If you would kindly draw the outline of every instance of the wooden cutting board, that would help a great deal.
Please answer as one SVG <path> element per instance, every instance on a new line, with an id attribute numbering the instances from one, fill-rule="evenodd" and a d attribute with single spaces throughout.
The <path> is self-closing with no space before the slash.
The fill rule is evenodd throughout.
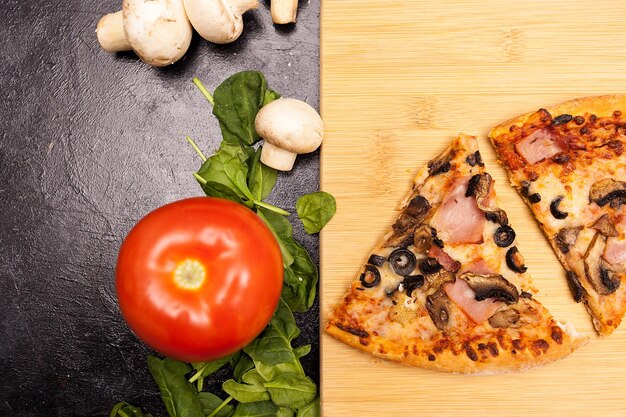
<path id="1" fill-rule="evenodd" d="M 518 114 L 581 96 L 626 92 L 626 4 L 622 1 L 455 1 L 325 0 L 322 5 L 321 62 L 321 105 L 327 133 L 322 152 L 322 188 L 337 197 L 338 213 L 323 233 L 321 247 L 322 326 L 375 243 L 395 219 L 394 208 L 407 191 L 419 167 L 438 154 L 459 131 L 478 136 L 486 165 L 496 180 L 496 190 L 518 234 L 519 247 L 540 291 L 539 298 L 558 319 L 573 322 L 579 331 L 591 335 L 590 343 L 564 360 L 523 373 L 481 377 L 444 374 L 404 366 L 371 357 L 322 334 L 322 400 L 324 417 L 365 416 L 626 416 L 626 324 L 605 340 L 596 336 L 583 305 L 574 303 L 566 284 L 564 272 L 522 200 L 510 186 L 486 137 L 490 128 Z"/>

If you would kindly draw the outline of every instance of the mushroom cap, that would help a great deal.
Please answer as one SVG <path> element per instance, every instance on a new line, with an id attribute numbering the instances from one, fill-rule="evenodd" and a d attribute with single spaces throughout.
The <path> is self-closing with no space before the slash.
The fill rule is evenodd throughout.
<path id="1" fill-rule="evenodd" d="M 123 0 L 124 32 L 129 43 L 140 58 L 147 63 L 154 66 L 164 66 L 174 63 L 182 57 L 189 47 L 192 35 L 192 28 L 186 15 L 182 0 Z"/>
<path id="2" fill-rule="evenodd" d="M 258 134 L 267 142 L 288 151 L 299 154 L 312 152 L 319 147 L 322 141 L 324 132 L 322 119 L 315 109 L 303 101 L 290 98 L 280 98 L 261 108 L 255 119 L 255 128 Z"/>
<path id="3" fill-rule="evenodd" d="M 205 40 L 219 44 L 231 43 L 238 39 L 243 30 L 243 25 L 242 14 L 248 10 L 258 8 L 258 0 L 184 0 L 184 5 L 189 19 L 194 28 Z"/>

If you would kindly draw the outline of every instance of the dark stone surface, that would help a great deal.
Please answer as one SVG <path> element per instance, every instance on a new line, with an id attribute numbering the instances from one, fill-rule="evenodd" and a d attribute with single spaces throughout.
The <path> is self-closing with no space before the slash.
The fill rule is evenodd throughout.
<path id="1" fill-rule="evenodd" d="M 0 51 L 0 237 L 0 416 L 105 416 L 116 401 L 127 400 L 158 416 L 166 415 L 144 361 L 149 352 L 128 329 L 117 308 L 113 281 L 117 250 L 125 234 L 140 217 L 160 205 L 185 197 L 198 195 L 202 192 L 191 175 L 200 162 L 183 137 L 191 135 L 205 151 L 215 151 L 220 139 L 219 128 L 208 104 L 190 81 L 197 74 L 211 90 L 230 74 L 243 69 L 258 69 L 265 73 L 272 88 L 287 96 L 303 99 L 315 106 L 319 99 L 319 0 L 301 1 L 298 25 L 278 29 L 270 23 L 269 2 L 262 2 L 260 9 L 246 14 L 244 34 L 235 44 L 220 46 L 210 44 L 196 36 L 186 57 L 172 67 L 156 69 L 140 63 L 132 53 L 112 55 L 100 50 L 93 31 L 100 16 L 116 10 L 120 1 L 72 0 L 1 0 Z M 294 172 L 282 176 L 269 201 L 293 211 L 296 195 L 318 189 L 318 154 L 299 158 Z M 313 342 L 313 351 L 305 365 L 314 378 L 318 376 L 318 307 L 298 319 L 304 333 L 298 344 Z M 297 237 L 317 258 L 317 237 L 307 236 L 292 215 Z"/>

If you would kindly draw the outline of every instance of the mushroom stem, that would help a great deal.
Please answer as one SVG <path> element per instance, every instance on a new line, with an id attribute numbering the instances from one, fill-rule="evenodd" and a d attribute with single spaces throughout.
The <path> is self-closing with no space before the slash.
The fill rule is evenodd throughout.
<path id="1" fill-rule="evenodd" d="M 258 9 L 258 0 L 231 0 L 230 3 L 231 8 L 235 13 L 241 15 L 250 10 Z"/>
<path id="2" fill-rule="evenodd" d="M 298 0 L 271 0 L 271 13 L 272 19 L 275 24 L 282 24 L 295 23 L 297 14 Z"/>
<path id="3" fill-rule="evenodd" d="M 98 41 L 103 49 L 108 52 L 132 51 L 132 47 L 126 38 L 123 25 L 123 13 L 120 9 L 120 11 L 103 16 L 97 24 L 96 32 Z"/>
<path id="4" fill-rule="evenodd" d="M 288 171 L 292 169 L 298 154 L 281 148 L 266 141 L 263 145 L 260 159 L 263 164 L 281 171 Z"/>

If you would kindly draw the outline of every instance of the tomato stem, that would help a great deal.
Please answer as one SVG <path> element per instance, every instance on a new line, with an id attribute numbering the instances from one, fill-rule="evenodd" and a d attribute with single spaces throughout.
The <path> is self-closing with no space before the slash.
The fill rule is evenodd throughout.
<path id="1" fill-rule="evenodd" d="M 207 417 L 213 417 L 217 415 L 221 409 L 227 405 L 233 398 L 232 396 L 227 397 L 222 403 L 211 412 Z"/>
<path id="2" fill-rule="evenodd" d="M 205 162 L 207 159 L 205 155 L 203 153 L 199 148 L 195 142 L 188 136 L 185 137 L 186 141 L 191 145 L 195 152 L 199 155 L 203 162 Z"/>
<path id="3" fill-rule="evenodd" d="M 260 207 L 262 207 L 279 214 L 286 216 L 290 215 L 291 214 L 287 211 L 280 208 L 264 202 L 257 200 L 253 200 L 254 204 Z"/>
<path id="4" fill-rule="evenodd" d="M 213 107 L 214 104 L 214 99 L 212 95 L 204 85 L 198 77 L 193 77 L 193 82 L 204 96 L 209 102 Z"/>

